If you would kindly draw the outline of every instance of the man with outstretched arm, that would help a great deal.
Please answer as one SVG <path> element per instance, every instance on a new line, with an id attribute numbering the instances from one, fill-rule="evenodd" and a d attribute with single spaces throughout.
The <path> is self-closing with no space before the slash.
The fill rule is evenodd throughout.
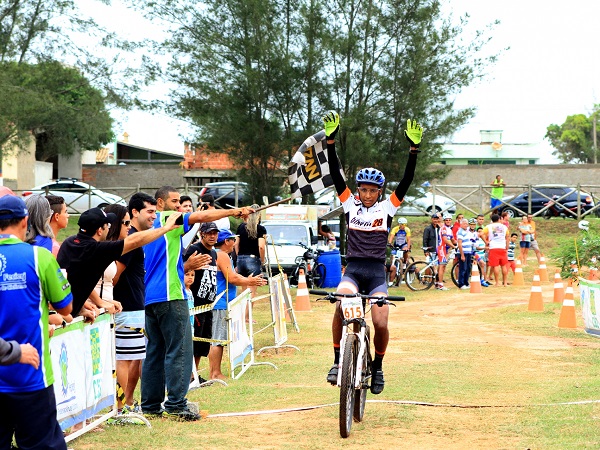
<path id="1" fill-rule="evenodd" d="M 358 198 L 353 195 L 341 175 L 335 147 L 335 137 L 339 129 L 339 115 L 332 112 L 324 118 L 327 147 L 327 158 L 333 183 L 342 204 L 348 225 L 347 240 L 347 263 L 346 270 L 337 289 L 338 293 L 349 294 L 363 292 L 377 296 L 388 296 L 385 268 L 387 238 L 394 214 L 400 205 L 413 179 L 422 135 L 422 127 L 414 121 L 408 121 L 405 135 L 410 145 L 408 159 L 403 178 L 389 198 L 379 202 L 385 180 L 383 173 L 374 168 L 363 168 L 356 175 Z M 374 336 L 375 355 L 372 365 L 371 393 L 380 394 L 384 388 L 384 378 L 382 363 L 389 340 L 388 321 L 389 305 L 373 307 L 371 313 L 375 331 Z M 334 354 L 334 363 L 327 376 L 327 381 L 335 385 L 337 381 L 342 331 L 342 320 L 339 300 L 333 318 L 332 327 Z"/>

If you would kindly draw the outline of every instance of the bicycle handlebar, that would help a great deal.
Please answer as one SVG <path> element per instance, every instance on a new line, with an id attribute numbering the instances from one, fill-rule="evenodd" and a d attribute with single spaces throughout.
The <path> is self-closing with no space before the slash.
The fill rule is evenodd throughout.
<path id="1" fill-rule="evenodd" d="M 363 299 L 375 300 L 374 304 L 375 303 L 383 301 L 405 301 L 405 297 L 401 296 L 375 296 L 362 294 L 358 293 L 354 294 L 346 294 L 321 290 L 312 290 L 312 289 L 308 291 L 310 294 L 322 296 L 329 300 L 332 304 L 336 301 L 336 297 L 359 297 Z"/>

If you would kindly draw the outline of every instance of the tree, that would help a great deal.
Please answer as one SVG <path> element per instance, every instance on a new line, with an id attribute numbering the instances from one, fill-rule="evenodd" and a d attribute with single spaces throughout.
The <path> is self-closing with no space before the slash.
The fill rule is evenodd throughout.
<path id="1" fill-rule="evenodd" d="M 8 142 L 35 136 L 38 146 L 37 157 L 42 161 L 59 154 L 69 155 L 84 149 L 98 149 L 104 144 L 114 139 L 112 131 L 112 120 L 105 106 L 105 98 L 99 90 L 91 86 L 89 82 L 78 70 L 64 66 L 57 62 L 50 61 L 34 64 L 9 62 L 0 64 L 0 149 Z"/>
<path id="2" fill-rule="evenodd" d="M 399 179 L 407 158 L 407 145 L 403 133 L 407 118 L 416 118 L 428 129 L 414 183 L 440 175 L 442 171 L 428 172 L 429 166 L 441 152 L 439 142 L 473 117 L 474 109 L 454 110 L 454 96 L 464 87 L 483 75 L 483 69 L 494 57 L 483 60 L 476 56 L 487 41 L 485 29 L 467 43 L 459 41 L 466 18 L 457 26 L 441 16 L 439 0 L 339 0 L 333 3 L 316 0 L 215 0 L 199 8 L 193 0 L 157 0 L 145 4 L 145 11 L 152 20 L 161 19 L 173 24 L 171 35 L 157 47 L 174 55 L 165 73 L 168 80 L 176 84 L 169 110 L 181 118 L 187 118 L 198 127 L 197 141 L 206 141 L 211 148 L 224 150 L 240 162 L 257 192 L 268 193 L 273 185 L 274 170 L 289 160 L 294 147 L 322 126 L 320 116 L 329 109 L 337 109 L 343 116 L 338 149 L 343 167 L 350 181 L 359 167 L 372 166 L 383 168 L 391 180 Z"/>
<path id="3" fill-rule="evenodd" d="M 583 114 L 575 114 L 567 117 L 566 121 L 561 125 L 552 124 L 547 127 L 547 132 L 545 136 L 556 150 L 552 154 L 559 157 L 563 163 L 590 163 L 594 162 L 594 152 L 592 131 L 593 127 L 593 116 L 589 117 Z"/>

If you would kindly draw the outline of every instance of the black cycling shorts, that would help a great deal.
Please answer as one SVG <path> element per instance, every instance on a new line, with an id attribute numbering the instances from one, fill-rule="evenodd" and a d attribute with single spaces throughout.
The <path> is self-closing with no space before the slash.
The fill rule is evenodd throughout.
<path id="1" fill-rule="evenodd" d="M 341 282 L 347 281 L 357 286 L 359 293 L 370 295 L 377 292 L 388 294 L 386 279 L 386 268 L 384 262 L 373 260 L 350 260 L 347 265 L 343 276 Z"/>

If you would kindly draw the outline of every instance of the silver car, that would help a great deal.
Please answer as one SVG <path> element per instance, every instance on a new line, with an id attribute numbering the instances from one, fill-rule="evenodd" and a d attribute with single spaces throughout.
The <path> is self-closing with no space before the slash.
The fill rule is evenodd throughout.
<path id="1" fill-rule="evenodd" d="M 116 203 L 127 207 L 127 203 L 119 196 L 102 191 L 87 183 L 70 178 L 62 178 L 35 187 L 28 191 L 23 192 L 21 196 L 26 197 L 33 194 L 48 194 L 64 197 L 69 214 L 79 214 L 93 207 L 102 207 Z"/>

